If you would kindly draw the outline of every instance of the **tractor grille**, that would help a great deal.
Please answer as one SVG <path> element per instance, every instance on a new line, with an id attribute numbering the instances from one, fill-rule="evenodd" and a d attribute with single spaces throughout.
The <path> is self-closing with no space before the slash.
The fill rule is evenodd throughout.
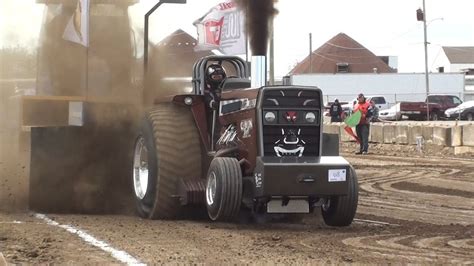
<path id="1" fill-rule="evenodd" d="M 321 97 L 321 92 L 317 89 L 301 89 L 294 87 L 286 87 L 282 88 L 267 88 L 262 91 L 262 133 L 263 155 L 280 157 L 289 156 L 319 156 L 320 145 Z M 308 121 L 307 116 L 315 118 Z"/>

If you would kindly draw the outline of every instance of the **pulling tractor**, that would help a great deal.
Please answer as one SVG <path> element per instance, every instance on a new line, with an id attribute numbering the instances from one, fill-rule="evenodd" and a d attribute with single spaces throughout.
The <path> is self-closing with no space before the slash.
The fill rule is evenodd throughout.
<path id="1" fill-rule="evenodd" d="M 159 101 L 146 113 L 135 146 L 133 169 L 134 191 L 139 213 L 144 218 L 176 218 L 186 205 L 205 205 L 210 220 L 233 220 L 243 208 L 258 214 L 273 213 L 293 214 L 298 213 L 310 213 L 320 206 L 325 223 L 334 226 L 345 226 L 350 225 L 356 212 L 358 197 L 358 185 L 355 171 L 347 161 L 338 155 L 338 136 L 324 134 L 322 130 L 322 91 L 315 87 L 287 86 L 265 86 L 252 89 L 248 74 L 247 64 L 238 57 L 218 56 L 209 56 L 199 60 L 193 67 L 193 94 L 176 95 L 171 102 Z M 206 68 L 215 64 L 224 65 L 232 74 L 218 86 L 219 106 L 213 109 L 206 104 Z"/>
<path id="2" fill-rule="evenodd" d="M 338 135 L 324 134 L 322 119 L 323 99 L 321 90 L 315 87 L 251 85 L 258 77 L 250 77 L 249 65 L 239 57 L 210 55 L 202 57 L 187 56 L 181 60 L 197 59 L 191 64 L 180 64 L 180 69 L 193 73 L 188 85 L 154 72 L 176 65 L 180 52 L 175 53 L 175 58 L 155 53 L 145 74 L 137 70 L 136 36 L 129 27 L 127 8 L 138 1 L 126 0 L 91 0 L 90 47 L 82 47 L 63 40 L 60 35 L 67 20 L 74 11 L 75 1 L 36 0 L 48 6 L 39 56 L 38 89 L 50 95 L 24 97 L 24 122 L 32 124 L 31 133 L 30 209 L 57 212 L 121 212 L 134 209 L 141 217 L 153 219 L 173 219 L 185 216 L 194 209 L 206 209 L 210 219 L 214 221 L 231 221 L 244 209 L 259 214 L 273 213 L 286 214 L 310 213 L 321 209 L 325 223 L 332 226 L 346 226 L 352 223 L 356 210 L 358 199 L 358 182 L 354 169 L 344 158 L 339 156 Z M 209 66 L 217 64 L 226 68 L 227 77 L 215 88 L 217 97 L 213 105 L 209 105 L 206 72 Z M 156 91 L 171 87 L 192 87 L 188 92 L 166 97 L 157 96 Z M 78 88 L 75 92 L 65 91 L 60 88 Z M 168 63 L 155 63 L 161 59 Z"/>

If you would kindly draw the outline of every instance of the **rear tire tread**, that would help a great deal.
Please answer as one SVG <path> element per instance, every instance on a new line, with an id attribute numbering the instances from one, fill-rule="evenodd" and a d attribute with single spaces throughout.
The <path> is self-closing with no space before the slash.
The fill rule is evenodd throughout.
<path id="1" fill-rule="evenodd" d="M 178 199 L 171 197 L 176 194 L 176 187 L 178 178 L 193 178 L 200 177 L 201 169 L 201 160 L 200 139 L 191 113 L 188 109 L 170 104 L 163 104 L 157 106 L 148 113 L 147 120 L 151 125 L 153 132 L 155 147 L 157 154 L 157 176 L 155 201 L 149 218 L 154 219 L 174 219 L 180 217 L 182 209 Z"/>

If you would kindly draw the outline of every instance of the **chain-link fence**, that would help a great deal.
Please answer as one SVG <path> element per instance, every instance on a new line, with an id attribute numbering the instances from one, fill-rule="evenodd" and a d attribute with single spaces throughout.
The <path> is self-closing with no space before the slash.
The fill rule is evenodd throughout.
<path id="1" fill-rule="evenodd" d="M 400 102 L 405 101 L 411 101 L 416 102 L 421 101 L 425 101 L 426 97 L 426 93 L 417 93 L 401 94 L 393 93 L 395 94 L 372 95 L 365 95 L 366 97 L 375 96 L 383 96 L 390 105 Z M 356 99 L 357 94 L 352 95 L 344 94 L 325 94 L 324 97 L 324 103 L 333 102 L 336 98 L 341 102 L 350 102 Z M 464 99 L 464 93 L 433 93 L 429 95 L 454 95 L 458 97 L 462 100 Z"/>

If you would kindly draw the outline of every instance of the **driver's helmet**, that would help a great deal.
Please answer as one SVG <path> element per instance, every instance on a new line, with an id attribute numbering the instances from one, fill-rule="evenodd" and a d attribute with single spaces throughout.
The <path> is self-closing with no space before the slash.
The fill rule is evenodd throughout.
<path id="1" fill-rule="evenodd" d="M 211 85 L 212 86 L 217 86 L 226 78 L 226 74 L 225 70 L 221 65 L 217 64 L 212 64 L 208 66 L 206 73 L 206 77 L 207 83 Z"/>

